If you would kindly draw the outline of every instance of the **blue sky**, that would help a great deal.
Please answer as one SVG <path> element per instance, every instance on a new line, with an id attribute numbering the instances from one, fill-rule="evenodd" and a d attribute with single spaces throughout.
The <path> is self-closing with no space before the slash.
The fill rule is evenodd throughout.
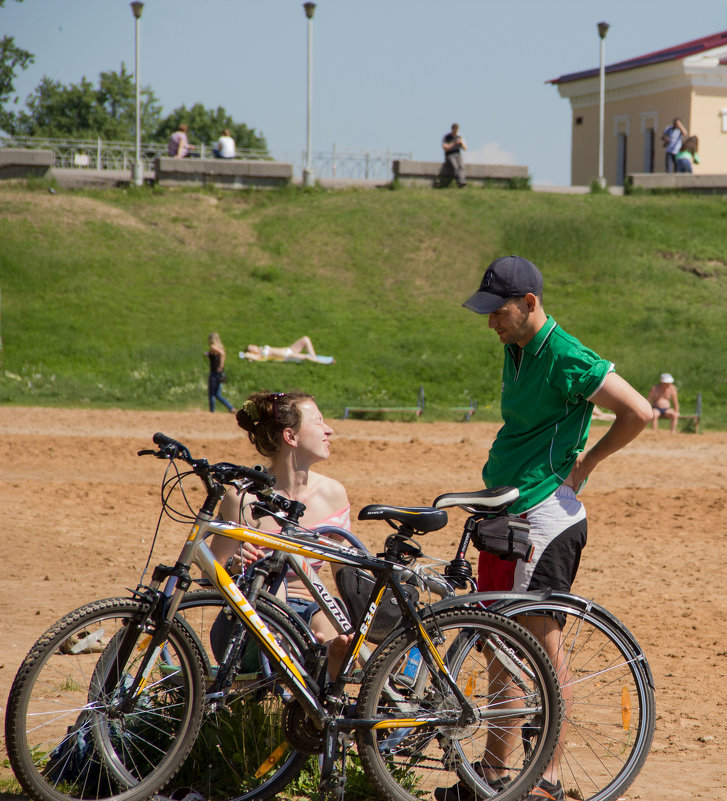
<path id="1" fill-rule="evenodd" d="M 468 161 L 526 164 L 537 184 L 567 185 L 570 181 L 570 106 L 547 81 L 566 73 L 598 66 L 599 46 L 596 23 L 603 19 L 612 25 L 606 40 L 606 62 L 611 63 L 727 29 L 724 1 L 701 0 L 692 15 L 682 0 L 499 0 L 319 0 L 313 23 L 313 150 L 331 150 L 331 146 L 409 152 L 419 160 L 439 160 L 441 136 L 457 120 L 469 147 Z M 265 134 L 271 150 L 298 163 L 305 144 L 306 76 L 306 20 L 299 0 L 147 0 L 141 23 L 141 79 L 152 87 L 167 113 L 180 105 L 223 106 L 232 116 Z M 15 81 L 21 103 L 45 75 L 69 84 L 85 77 L 95 83 L 102 70 L 134 67 L 134 20 L 127 0 L 7 0 L 0 12 L 0 31 L 37 56 L 35 63 Z"/>

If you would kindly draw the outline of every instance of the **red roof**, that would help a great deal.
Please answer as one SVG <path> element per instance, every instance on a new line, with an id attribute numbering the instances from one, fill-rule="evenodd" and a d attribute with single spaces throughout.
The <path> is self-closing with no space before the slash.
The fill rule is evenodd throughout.
<path id="1" fill-rule="evenodd" d="M 727 30 L 714 34 L 634 58 L 616 63 L 605 67 L 605 73 L 613 73 L 663 62 L 682 59 L 692 55 L 719 47 L 727 45 Z M 563 75 L 558 78 L 547 81 L 547 83 L 558 84 L 598 76 L 599 68 L 587 70 Z"/>

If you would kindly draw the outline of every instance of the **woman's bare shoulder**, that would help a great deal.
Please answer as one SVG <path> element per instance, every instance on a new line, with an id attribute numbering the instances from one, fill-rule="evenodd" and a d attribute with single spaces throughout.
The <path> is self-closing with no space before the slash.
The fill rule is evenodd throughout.
<path id="1" fill-rule="evenodd" d="M 315 477 L 316 485 L 316 492 L 327 501 L 338 508 L 342 508 L 348 504 L 348 498 L 346 490 L 342 483 L 331 477 L 316 473 L 311 472 L 310 475 Z"/>

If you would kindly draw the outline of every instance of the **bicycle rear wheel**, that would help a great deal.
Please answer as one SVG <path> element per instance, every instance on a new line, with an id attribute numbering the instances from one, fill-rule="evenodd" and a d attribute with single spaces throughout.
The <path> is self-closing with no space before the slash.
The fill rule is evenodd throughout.
<path id="1" fill-rule="evenodd" d="M 267 660 L 244 631 L 242 650 L 233 671 L 232 685 L 224 695 L 216 697 L 208 693 L 203 723 L 195 745 L 181 770 L 164 794 L 171 794 L 173 787 L 185 787 L 198 791 L 207 801 L 261 801 L 277 794 L 299 775 L 309 757 L 293 749 L 287 742 L 282 729 L 282 711 L 288 698 L 286 689 Z M 209 689 L 217 674 L 219 662 L 215 655 L 223 657 L 225 643 L 220 643 L 213 633 L 213 627 L 221 612 L 231 618 L 232 613 L 226 602 L 214 589 L 191 592 L 185 595 L 177 614 L 194 633 L 197 647 L 203 650 Z M 288 615 L 283 603 L 265 593 L 260 593 L 255 604 L 256 611 L 286 651 L 303 664 L 307 649 L 315 642 L 310 630 Z"/>
<path id="2" fill-rule="evenodd" d="M 424 625 L 441 658 L 474 712 L 474 721 L 460 723 L 461 705 L 447 683 L 421 660 L 417 672 L 407 669 L 412 650 L 417 644 L 417 633 L 411 627 L 380 648 L 363 680 L 357 710 L 357 717 L 379 720 L 374 728 L 357 732 L 358 751 L 363 765 L 378 793 L 394 801 L 410 801 L 459 783 L 463 794 L 478 799 L 497 797 L 498 801 L 514 801 L 523 797 L 541 776 L 556 747 L 562 714 L 562 703 L 554 670 L 544 651 L 532 635 L 511 620 L 469 607 L 437 612 L 424 619 Z M 482 762 L 493 763 L 496 751 L 499 772 L 505 772 L 506 786 L 486 777 Z M 533 736 L 527 753 L 519 730 L 528 725 Z M 450 716 L 451 724 L 426 724 L 426 716 Z"/>
<path id="3" fill-rule="evenodd" d="M 545 619 L 554 617 L 561 623 L 562 657 L 555 665 L 565 698 L 566 715 L 557 755 L 560 761 L 560 778 L 567 795 L 585 801 L 614 801 L 621 796 L 635 779 L 649 752 L 655 727 L 655 706 L 653 682 L 646 658 L 635 639 L 619 620 L 594 602 L 567 594 L 555 594 L 543 601 L 517 601 L 497 604 L 496 611 L 509 617 L 515 617 L 540 639 Z"/>
<path id="4" fill-rule="evenodd" d="M 6 713 L 6 742 L 10 763 L 19 782 L 31 797 L 51 801 L 74 799 L 144 801 L 165 785 L 177 771 L 194 742 L 201 719 L 203 697 L 202 668 L 192 642 L 179 624 L 172 624 L 164 645 L 130 711 L 121 711 L 118 702 L 125 697 L 152 634 L 152 624 L 145 620 L 149 605 L 140 600 L 117 598 L 93 602 L 65 616 L 40 638 L 21 665 L 11 688 Z"/>

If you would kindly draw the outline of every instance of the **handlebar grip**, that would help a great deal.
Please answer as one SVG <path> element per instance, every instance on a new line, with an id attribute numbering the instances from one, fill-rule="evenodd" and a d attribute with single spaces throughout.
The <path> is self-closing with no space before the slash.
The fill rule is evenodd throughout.
<path id="1" fill-rule="evenodd" d="M 183 447 L 179 442 L 167 436 L 160 432 L 158 432 L 153 435 L 152 439 L 155 444 L 160 447 L 167 447 L 173 445 L 179 447 Z"/>
<path id="2" fill-rule="evenodd" d="M 263 466 L 256 466 L 253 468 L 249 468 L 244 466 L 240 466 L 241 472 L 247 477 L 254 481 L 259 485 L 270 487 L 274 486 L 276 482 L 276 476 L 270 473 Z"/>
<path id="3" fill-rule="evenodd" d="M 191 461 L 191 457 L 187 448 L 181 443 L 167 436 L 160 432 L 156 432 L 152 438 L 153 442 L 162 450 L 167 451 L 168 455 L 174 457 L 179 456 L 186 461 Z"/>
<path id="4" fill-rule="evenodd" d="M 272 487 L 276 481 L 276 477 L 268 472 L 265 468 L 258 466 L 251 468 L 245 466 L 224 462 L 216 464 L 212 468 L 217 476 L 223 483 L 228 483 L 233 480 L 246 479 L 253 482 L 258 487 Z"/>

